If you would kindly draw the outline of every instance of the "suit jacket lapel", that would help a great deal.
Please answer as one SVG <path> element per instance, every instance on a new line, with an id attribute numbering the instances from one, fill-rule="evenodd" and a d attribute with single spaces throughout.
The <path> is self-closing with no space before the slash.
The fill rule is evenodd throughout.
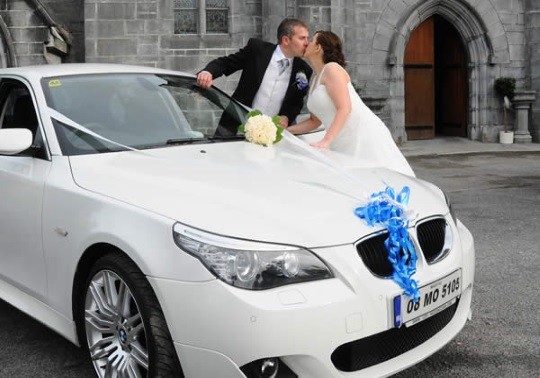
<path id="1" fill-rule="evenodd" d="M 291 75 L 290 77 L 288 91 L 294 84 L 294 83 L 297 71 L 298 71 L 298 58 L 294 57 L 291 71 Z"/>
<path id="2" fill-rule="evenodd" d="M 289 95 L 291 91 L 295 91 L 298 90 L 296 86 L 296 76 L 299 71 L 300 62 L 300 58 L 299 58 L 294 57 L 293 61 L 289 83 L 286 93 L 285 98 Z"/>

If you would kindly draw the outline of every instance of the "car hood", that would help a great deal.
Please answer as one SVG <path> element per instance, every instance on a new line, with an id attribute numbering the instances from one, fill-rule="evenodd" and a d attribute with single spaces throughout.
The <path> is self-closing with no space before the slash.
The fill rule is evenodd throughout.
<path id="1" fill-rule="evenodd" d="M 76 156 L 69 157 L 75 183 L 84 189 L 122 201 L 194 227 L 220 234 L 262 241 L 276 242 L 313 247 L 352 243 L 364 235 L 375 230 L 353 214 L 356 207 L 366 204 L 369 194 L 384 190 L 387 185 L 398 191 L 405 186 L 410 187 L 411 193 L 408 207 L 416 212 L 418 219 L 435 214 L 444 214 L 448 211 L 438 189 L 431 184 L 384 168 L 372 167 L 343 155 L 329 151 L 320 152 L 297 140 L 293 143 L 289 138 L 269 148 L 241 141 L 210 144 L 197 144 L 147 150 Z"/>

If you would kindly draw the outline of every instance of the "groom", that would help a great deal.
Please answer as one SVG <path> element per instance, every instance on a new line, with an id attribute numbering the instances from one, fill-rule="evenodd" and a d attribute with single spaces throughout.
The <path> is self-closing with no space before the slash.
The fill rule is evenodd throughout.
<path id="1" fill-rule="evenodd" d="M 213 60 L 201 71 L 197 75 L 197 84 L 204 88 L 211 87 L 213 79 L 224 75 L 228 76 L 237 71 L 243 70 L 237 87 L 232 97 L 250 107 L 270 116 L 279 115 L 281 125 L 285 127 L 294 121 L 303 107 L 303 99 L 307 93 L 309 79 L 313 71 L 306 62 L 301 59 L 308 44 L 308 27 L 302 20 L 287 18 L 282 21 L 277 29 L 278 45 L 252 38 L 248 41 L 247 45 L 236 53 Z"/>

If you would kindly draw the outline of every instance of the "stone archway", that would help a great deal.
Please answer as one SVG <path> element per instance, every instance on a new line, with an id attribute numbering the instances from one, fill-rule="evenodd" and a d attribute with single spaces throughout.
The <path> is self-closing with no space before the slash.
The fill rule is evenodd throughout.
<path id="1" fill-rule="evenodd" d="M 488 97 L 490 92 L 488 86 L 491 81 L 490 66 L 510 59 L 495 55 L 491 42 L 491 36 L 496 34 L 496 30 L 504 30 L 500 21 L 496 16 L 496 12 L 492 12 L 493 19 L 482 19 L 479 14 L 464 1 L 456 0 L 427 0 L 404 11 L 392 34 L 386 62 L 391 68 L 391 76 L 390 91 L 393 95 L 390 100 L 393 115 L 391 123 L 391 127 L 397 140 L 406 140 L 404 107 L 404 76 L 403 61 L 407 42 L 412 32 L 423 22 L 432 16 L 437 15 L 445 19 L 453 25 L 464 42 L 469 66 L 468 78 L 469 86 L 468 100 L 469 108 L 467 133 L 469 138 L 475 140 L 480 139 L 482 128 L 488 124 L 489 116 L 488 112 L 489 108 Z M 498 46 L 498 51 L 508 51 L 508 46 Z M 488 1 L 482 0 L 486 2 L 487 6 L 492 6 Z M 388 12 L 393 12 L 390 8 Z"/>
<path id="2" fill-rule="evenodd" d="M 404 71 L 404 96 L 405 128 L 408 140 L 423 139 L 431 139 L 438 135 L 467 137 L 468 115 L 468 62 L 461 38 L 451 23 L 438 15 L 430 17 L 414 30 L 407 42 L 403 63 Z"/>
<path id="3" fill-rule="evenodd" d="M 17 66 L 17 62 L 16 55 L 14 51 L 13 42 L 8 28 L 2 17 L 0 15 L 0 68 L 10 67 Z"/>
<path id="4" fill-rule="evenodd" d="M 16 67 L 20 65 L 28 65 L 48 63 L 61 63 L 63 57 L 68 54 L 72 39 L 70 33 L 62 26 L 57 24 L 48 12 L 40 0 L 29 0 L 26 4 L 18 9 L 5 9 L 0 12 L 0 67 Z M 39 57 L 39 55 L 34 53 L 35 46 L 33 51 L 24 52 L 15 50 L 16 43 L 22 44 L 26 43 L 35 45 L 39 44 L 43 46 L 43 57 Z M 30 22 L 26 22 L 23 17 L 12 17 L 11 13 L 24 11 L 29 15 L 38 17 L 32 17 Z"/>

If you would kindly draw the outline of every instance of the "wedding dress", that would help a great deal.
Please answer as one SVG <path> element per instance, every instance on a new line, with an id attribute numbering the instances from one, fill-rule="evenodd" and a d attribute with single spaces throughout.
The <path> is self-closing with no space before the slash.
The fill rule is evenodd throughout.
<path id="1" fill-rule="evenodd" d="M 379 117 L 365 105 L 350 82 L 347 85 L 351 101 L 351 112 L 341 130 L 332 142 L 328 149 L 354 156 L 373 166 L 385 167 L 411 176 L 416 176 L 405 158 L 395 143 L 389 130 Z M 324 85 L 319 82 L 327 65 L 336 63 L 328 63 L 323 68 L 318 76 L 314 80 L 307 102 L 308 110 L 312 113 L 327 127 L 331 125 L 336 112 L 335 106 Z"/>

